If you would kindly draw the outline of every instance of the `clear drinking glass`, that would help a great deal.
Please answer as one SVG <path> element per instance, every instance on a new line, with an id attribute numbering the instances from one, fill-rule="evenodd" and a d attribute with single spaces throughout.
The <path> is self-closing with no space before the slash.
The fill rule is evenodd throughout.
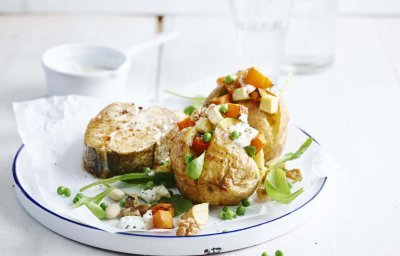
<path id="1" fill-rule="evenodd" d="M 237 40 L 239 63 L 242 68 L 251 65 L 257 66 L 259 68 L 274 81 L 277 81 L 283 57 L 284 43 L 286 29 L 292 3 L 292 0 L 230 0 L 232 16 L 237 33 Z"/>
<path id="2" fill-rule="evenodd" d="M 286 37 L 284 60 L 283 70 L 302 74 L 317 72 L 324 69 L 332 64 L 334 59 L 334 35 L 336 7 L 336 0 L 294 0 L 288 29 Z"/>

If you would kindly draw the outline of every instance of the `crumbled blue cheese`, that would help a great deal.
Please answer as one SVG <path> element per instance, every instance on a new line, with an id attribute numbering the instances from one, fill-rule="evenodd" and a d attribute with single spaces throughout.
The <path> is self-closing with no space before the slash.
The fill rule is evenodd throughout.
<path id="1" fill-rule="evenodd" d="M 233 142 L 237 144 L 237 145 L 241 147 L 245 147 L 250 145 L 252 140 L 253 139 L 257 136 L 259 132 L 255 129 L 251 127 L 250 126 L 249 124 L 241 122 L 241 123 L 236 124 L 229 127 L 229 132 L 232 133 L 233 131 L 237 131 L 239 133 L 239 137 Z"/>
<path id="2" fill-rule="evenodd" d="M 243 122 L 246 123 L 248 123 L 248 114 L 240 114 L 239 118 L 238 119 Z"/>
<path id="3" fill-rule="evenodd" d="M 153 215 L 151 210 L 148 210 L 142 217 L 143 220 L 145 225 L 145 229 L 148 230 L 152 228 L 153 226 Z"/>
<path id="4" fill-rule="evenodd" d="M 162 186 L 156 186 L 151 189 L 141 191 L 140 196 L 140 198 L 149 203 L 150 202 L 158 201 L 163 197 L 171 198 L 170 197 L 170 195 L 168 191 L 165 187 L 161 185 Z"/>
<path id="5" fill-rule="evenodd" d="M 127 231 L 133 231 L 146 230 L 146 228 L 144 220 L 139 216 L 124 216 L 126 217 L 122 217 L 119 222 L 119 227 L 124 230 Z"/>

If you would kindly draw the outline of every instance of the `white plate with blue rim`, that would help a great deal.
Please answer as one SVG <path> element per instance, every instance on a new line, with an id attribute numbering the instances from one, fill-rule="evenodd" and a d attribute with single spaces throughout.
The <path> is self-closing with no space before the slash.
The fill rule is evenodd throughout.
<path id="1" fill-rule="evenodd" d="M 174 231 L 161 233 L 149 232 L 110 232 L 99 226 L 80 221 L 52 207 L 43 198 L 44 191 L 38 188 L 37 181 L 32 166 L 32 160 L 23 144 L 16 154 L 13 166 L 13 177 L 17 196 L 22 205 L 31 216 L 46 227 L 63 236 L 81 243 L 96 247 L 120 252 L 147 255 L 212 255 L 253 246 L 275 238 L 291 230 L 304 222 L 313 215 L 320 204 L 324 199 L 327 181 L 326 173 L 330 163 L 324 163 L 324 153 L 318 142 L 313 138 L 314 142 L 301 158 L 289 163 L 289 167 L 295 167 L 301 169 L 303 174 L 303 181 L 298 186 L 304 187 L 304 192 L 289 204 L 285 205 L 270 201 L 253 205 L 246 211 L 245 217 L 239 217 L 231 221 L 221 221 L 211 217 L 208 225 L 202 227 L 199 234 L 185 237 L 176 236 Z M 288 127 L 288 134 L 285 152 L 294 152 L 311 135 L 295 125 L 291 124 Z M 182 93 L 192 94 L 200 88 L 205 91 L 210 91 L 214 85 L 209 80 L 205 79 L 184 88 Z M 180 107 L 187 103 L 177 99 L 165 98 L 162 105 L 173 107 Z M 76 156 L 69 156 L 67 161 L 76 158 L 75 168 L 80 165 L 81 155 L 73 149 L 70 153 Z M 74 174 L 75 178 L 85 180 L 87 173 L 80 169 Z M 218 216 L 222 207 L 211 209 L 211 215 Z M 63 164 L 56 167 L 63 173 Z M 66 168 L 65 173 L 69 175 L 71 170 Z"/>
<path id="2" fill-rule="evenodd" d="M 321 150 L 320 146 L 314 139 L 314 143 L 299 161 L 295 161 L 292 163 L 302 169 L 304 177 L 303 185 L 306 191 L 291 203 L 283 206 L 273 202 L 266 202 L 265 211 L 250 217 L 228 221 L 214 225 L 210 224 L 203 228 L 199 234 L 186 237 L 179 237 L 172 233 L 123 232 L 113 233 L 105 231 L 98 227 L 79 222 L 69 216 L 58 213 L 47 207 L 38 194 L 31 169 L 31 162 L 24 146 L 19 149 L 15 157 L 13 168 L 13 175 L 17 197 L 27 212 L 40 223 L 59 234 L 75 241 L 97 247 L 120 252 L 151 255 L 210 255 L 239 249 L 259 244 L 279 236 L 291 230 L 302 223 L 314 213 L 322 199 L 322 195 L 328 178 L 319 176 L 316 160 Z M 294 125 L 289 125 L 287 148 L 294 150 L 310 135 Z"/>

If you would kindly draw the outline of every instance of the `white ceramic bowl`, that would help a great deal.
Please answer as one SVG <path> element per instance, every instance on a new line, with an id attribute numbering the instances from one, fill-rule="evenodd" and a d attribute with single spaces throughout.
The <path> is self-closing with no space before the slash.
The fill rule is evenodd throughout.
<path id="1" fill-rule="evenodd" d="M 48 96 L 59 95 L 75 94 L 99 97 L 110 99 L 116 99 L 121 98 L 125 94 L 128 75 L 131 63 L 128 57 L 122 52 L 112 48 L 102 46 L 83 44 L 67 44 L 54 47 L 48 50 L 43 54 L 42 63 L 46 76 L 48 92 Z"/>

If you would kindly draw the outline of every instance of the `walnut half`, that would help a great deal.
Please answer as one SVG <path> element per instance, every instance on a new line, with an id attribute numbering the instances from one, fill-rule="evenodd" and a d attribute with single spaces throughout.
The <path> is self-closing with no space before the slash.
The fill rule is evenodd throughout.
<path id="1" fill-rule="evenodd" d="M 179 236 L 188 236 L 196 234 L 198 234 L 200 230 L 199 226 L 197 224 L 193 218 L 190 217 L 186 219 L 181 219 L 178 223 L 178 228 L 176 232 L 176 235 Z"/>

